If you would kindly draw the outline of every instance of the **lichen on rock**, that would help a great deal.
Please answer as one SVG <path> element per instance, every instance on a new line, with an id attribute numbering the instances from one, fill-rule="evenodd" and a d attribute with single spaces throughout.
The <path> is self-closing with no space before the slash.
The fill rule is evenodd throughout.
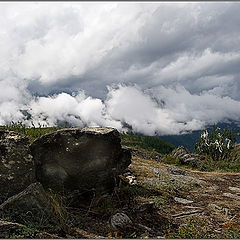
<path id="1" fill-rule="evenodd" d="M 29 140 L 27 137 L 20 134 L 12 131 L 0 130 L 0 183 L 1 187 L 0 204 L 5 200 L 11 196 L 20 192 L 26 188 L 30 184 L 35 181 L 35 174 L 34 163 L 32 157 L 30 153 L 29 144 Z"/>
<path id="2" fill-rule="evenodd" d="M 122 148 L 120 143 L 121 141 L 119 133 L 116 129 L 110 128 L 95 128 L 85 127 L 83 128 L 77 128 L 63 129 L 43 136 L 33 142 L 31 146 L 31 150 L 36 167 L 36 176 L 38 181 L 42 183 L 44 187 L 60 192 L 71 192 L 77 190 L 84 192 L 95 190 L 97 192 L 109 191 L 113 189 L 117 180 L 118 175 L 131 163 L 131 154 L 129 150 Z"/>

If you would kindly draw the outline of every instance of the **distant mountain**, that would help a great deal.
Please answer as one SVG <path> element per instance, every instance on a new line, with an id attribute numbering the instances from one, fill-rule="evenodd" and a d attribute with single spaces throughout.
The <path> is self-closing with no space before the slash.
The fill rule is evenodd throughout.
<path id="1" fill-rule="evenodd" d="M 159 138 L 160 138 L 171 143 L 175 146 L 177 147 L 177 146 L 181 145 L 185 147 L 189 150 L 193 152 L 195 144 L 199 141 L 200 137 L 201 134 L 203 130 L 198 130 L 196 131 L 192 131 L 192 133 L 179 135 L 175 135 L 159 136 Z M 235 129 L 240 129 L 239 123 L 230 122 L 228 123 L 219 123 L 215 125 L 221 129 L 230 129 L 228 128 Z M 237 143 L 240 143 L 240 137 L 238 134 L 237 139 Z M 210 130 L 214 127 L 213 125 L 206 128 L 209 130 Z"/>

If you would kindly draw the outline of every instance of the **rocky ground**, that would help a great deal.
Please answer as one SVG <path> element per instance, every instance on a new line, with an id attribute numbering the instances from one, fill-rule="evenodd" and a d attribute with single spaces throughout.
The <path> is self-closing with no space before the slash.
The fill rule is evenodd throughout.
<path id="1" fill-rule="evenodd" d="M 70 205 L 60 205 L 65 211 L 58 220 L 58 224 L 52 225 L 43 222 L 34 226 L 25 222 L 25 219 L 19 218 L 17 226 L 10 222 L 11 216 L 4 216 L 0 222 L 0 229 L 12 229 L 6 237 L 11 238 L 115 238 L 240 238 L 240 173 L 201 172 L 186 168 L 162 163 L 158 158 L 154 159 L 146 154 L 134 152 L 131 165 L 128 168 L 121 176 L 121 180 L 113 193 L 97 196 L 93 194 L 84 202 L 77 202 Z"/>
<path id="2" fill-rule="evenodd" d="M 171 224 L 176 224 L 177 228 L 169 232 L 165 237 L 182 237 L 207 238 L 211 237 L 218 238 L 229 237 L 233 238 L 240 235 L 240 173 L 233 173 L 202 172 L 185 169 L 151 161 L 146 159 L 134 158 L 130 168 L 135 175 L 138 182 L 147 188 L 154 188 L 160 195 L 156 194 L 150 197 L 156 207 L 155 211 L 159 214 L 159 217 L 164 216 L 171 219 Z"/>

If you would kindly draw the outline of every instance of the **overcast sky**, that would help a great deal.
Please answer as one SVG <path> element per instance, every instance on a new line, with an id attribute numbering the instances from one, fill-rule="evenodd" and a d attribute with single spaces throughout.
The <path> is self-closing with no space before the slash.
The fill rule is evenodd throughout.
<path id="1" fill-rule="evenodd" d="M 185 2 L 155 2 L 151 3 L 123 2 L 44 2 L 0 2 L 0 125 L 6 124 L 12 121 L 21 121 L 29 123 L 22 110 L 26 110 L 31 114 L 34 121 L 51 126 L 64 121 L 76 126 L 110 126 L 122 131 L 129 127 L 134 131 L 149 135 L 176 134 L 191 130 L 203 129 L 206 125 L 228 120 L 240 121 L 240 109 L 240 6 L 239 2 Z"/>

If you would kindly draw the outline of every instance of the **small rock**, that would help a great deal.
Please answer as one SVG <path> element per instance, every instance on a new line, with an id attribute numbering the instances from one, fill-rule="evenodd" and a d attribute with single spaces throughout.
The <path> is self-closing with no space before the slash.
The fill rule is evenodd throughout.
<path id="1" fill-rule="evenodd" d="M 231 198 L 240 199 L 240 196 L 230 193 L 223 193 L 223 196 L 230 197 Z"/>
<path id="2" fill-rule="evenodd" d="M 122 174 L 127 180 L 128 178 L 129 184 L 130 185 L 136 185 L 137 183 L 136 177 L 135 177 L 131 171 L 127 171 L 127 172 Z"/>
<path id="3" fill-rule="evenodd" d="M 159 169 L 155 168 L 152 168 L 152 171 L 156 177 L 159 177 L 160 175 Z"/>
<path id="4" fill-rule="evenodd" d="M 166 169 L 171 173 L 175 175 L 187 175 L 190 173 L 187 171 L 179 168 L 175 168 L 169 167 Z"/>
<path id="5" fill-rule="evenodd" d="M 169 177 L 169 174 L 157 168 L 149 168 L 154 174 L 156 177 L 162 178 Z"/>
<path id="6" fill-rule="evenodd" d="M 157 184 L 165 184 L 165 182 L 163 181 L 157 180 L 159 179 L 155 180 L 157 179 L 148 178 L 147 180 L 147 178 L 142 181 L 142 182 L 146 184 L 153 185 L 153 186 Z"/>
<path id="7" fill-rule="evenodd" d="M 185 206 L 185 208 L 194 209 L 202 209 L 202 207 L 192 206 Z"/>
<path id="8" fill-rule="evenodd" d="M 190 176 L 178 175 L 174 175 L 174 179 L 180 182 L 185 183 L 191 183 L 202 184 L 206 182 L 195 177 Z"/>
<path id="9" fill-rule="evenodd" d="M 208 208 L 215 210 L 222 210 L 222 207 L 219 206 L 215 204 L 210 204 L 212 203 L 208 204 Z"/>
<path id="10" fill-rule="evenodd" d="M 129 180 L 129 185 L 136 185 L 137 183 L 136 177 L 134 176 L 128 176 L 125 178 Z"/>
<path id="11" fill-rule="evenodd" d="M 172 217 L 177 218 L 183 218 L 188 217 L 193 215 L 198 214 L 204 211 L 201 209 L 198 210 L 190 211 L 177 214 L 173 215 L 172 216 Z"/>
<path id="12" fill-rule="evenodd" d="M 215 204 L 208 204 L 208 208 L 209 208 L 215 211 L 221 212 L 223 215 L 228 216 L 230 215 L 230 210 L 228 208 L 224 208 Z"/>
<path id="13" fill-rule="evenodd" d="M 117 213 L 113 215 L 110 219 L 110 224 L 113 229 L 118 230 L 124 229 L 130 226 L 132 223 L 131 219 L 124 213 L 122 211 L 121 213 Z"/>
<path id="14" fill-rule="evenodd" d="M 122 174 L 122 175 L 126 177 L 129 176 L 133 176 L 133 175 L 132 171 L 128 170 L 128 171 Z"/>
<path id="15" fill-rule="evenodd" d="M 138 205 L 134 208 L 134 211 L 143 212 L 151 212 L 153 211 L 154 203 L 155 202 L 145 202 L 147 203 L 142 203 Z"/>
<path id="16" fill-rule="evenodd" d="M 227 180 L 226 179 L 219 177 L 215 177 L 217 178 L 213 178 L 213 180 L 219 181 L 223 182 Z"/>
<path id="17" fill-rule="evenodd" d="M 182 198 L 176 197 L 173 199 L 177 202 L 184 204 L 188 204 L 193 203 L 193 201 Z"/>
<path id="18" fill-rule="evenodd" d="M 229 190 L 236 192 L 239 192 L 240 194 L 240 188 L 236 187 L 231 187 L 230 185 Z"/>
<path id="19" fill-rule="evenodd" d="M 220 187 L 216 185 L 212 185 L 214 186 L 210 186 L 206 189 L 213 190 L 218 190 Z"/>

